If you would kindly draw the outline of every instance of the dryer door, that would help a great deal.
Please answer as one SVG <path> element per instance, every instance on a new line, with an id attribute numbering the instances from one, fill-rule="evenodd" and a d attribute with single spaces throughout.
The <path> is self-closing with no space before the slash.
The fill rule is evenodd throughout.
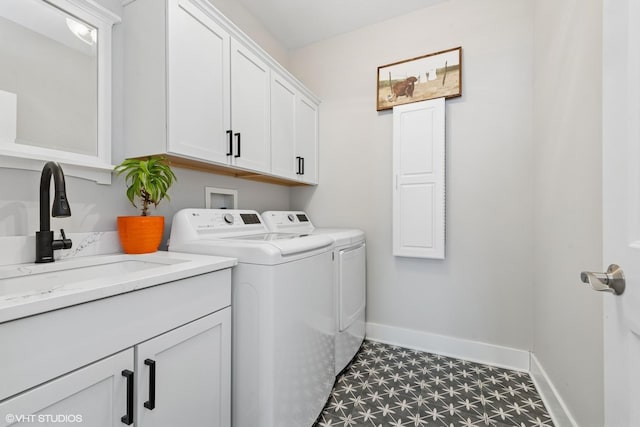
<path id="1" fill-rule="evenodd" d="M 365 307 L 366 301 L 366 256 L 365 245 L 363 242 L 361 245 L 343 250 L 339 251 L 339 275 L 338 279 L 339 317 L 339 332 L 346 330 L 355 320 Z"/>

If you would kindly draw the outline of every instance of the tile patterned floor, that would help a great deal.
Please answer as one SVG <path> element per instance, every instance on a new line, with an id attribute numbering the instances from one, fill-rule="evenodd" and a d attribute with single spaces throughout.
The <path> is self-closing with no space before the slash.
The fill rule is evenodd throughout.
<path id="1" fill-rule="evenodd" d="M 383 427 L 390 426 L 415 426 L 478 427 L 489 426 L 552 427 L 552 422 L 528 374 L 424 352 L 369 341 L 365 341 L 359 353 L 338 378 L 328 402 L 314 427 L 357 426 Z"/>

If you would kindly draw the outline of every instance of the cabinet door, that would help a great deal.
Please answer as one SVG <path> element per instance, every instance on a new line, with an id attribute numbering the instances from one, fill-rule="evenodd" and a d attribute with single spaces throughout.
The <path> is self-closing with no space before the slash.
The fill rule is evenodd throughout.
<path id="1" fill-rule="evenodd" d="M 280 176 L 290 178 L 296 178 L 297 166 L 295 151 L 295 112 L 297 99 L 295 90 L 292 85 L 279 75 L 272 71 L 271 88 L 271 173 Z"/>
<path id="2" fill-rule="evenodd" d="M 230 308 L 226 308 L 141 344 L 136 347 L 137 415 L 137 427 L 158 426 L 174 427 L 179 426 L 189 426 L 228 427 L 230 423 L 230 363 L 231 351 Z"/>
<path id="3" fill-rule="evenodd" d="M 444 259 L 445 253 L 445 105 L 444 98 L 397 106 L 393 111 L 393 169 L 394 177 L 393 200 L 393 252 L 395 256 Z"/>
<path id="4" fill-rule="evenodd" d="M 0 426 L 31 424 L 44 425 L 82 425 L 96 427 L 108 427 L 123 426 L 121 418 L 127 414 L 127 380 L 123 374 L 124 370 L 133 371 L 134 349 L 129 349 L 51 381 L 0 403 Z"/>
<path id="5" fill-rule="evenodd" d="M 231 44 L 231 83 L 233 146 L 233 164 L 239 167 L 268 173 L 270 166 L 270 69 L 259 57 L 238 42 L 232 39 Z"/>
<path id="6" fill-rule="evenodd" d="M 296 108 L 296 169 L 297 177 L 304 182 L 314 184 L 318 184 L 318 105 L 303 96 L 298 96 Z"/>
<path id="7" fill-rule="evenodd" d="M 168 43 L 169 47 L 168 62 L 168 152 L 209 161 L 228 163 L 230 158 L 228 130 L 230 129 L 230 67 L 229 63 L 230 51 L 230 36 L 189 0 L 172 0 L 169 7 L 168 20 Z"/>

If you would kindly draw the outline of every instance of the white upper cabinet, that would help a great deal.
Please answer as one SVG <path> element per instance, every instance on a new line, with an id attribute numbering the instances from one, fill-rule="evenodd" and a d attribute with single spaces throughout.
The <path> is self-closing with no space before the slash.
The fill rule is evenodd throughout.
<path id="1" fill-rule="evenodd" d="M 175 165 L 182 164 L 218 173 L 292 185 L 316 183 L 317 117 L 319 101 L 292 76 L 206 1 L 196 0 L 135 0 L 125 4 L 123 22 L 125 37 L 125 107 L 124 140 L 126 157 L 139 157 L 156 154 L 168 154 Z M 298 109 L 302 96 L 309 105 L 307 113 Z M 294 95 L 293 101 L 284 99 L 288 90 Z M 313 148 L 305 148 L 299 153 L 297 147 L 309 147 L 311 139 Z M 302 169 L 312 172 L 306 176 L 301 173 Z M 279 82 L 288 85 L 279 87 L 272 76 Z"/>
<path id="2" fill-rule="evenodd" d="M 444 259 L 445 255 L 445 103 L 444 98 L 396 106 L 393 110 L 393 251 L 395 256 Z"/>
<path id="3" fill-rule="evenodd" d="M 297 96 L 295 88 L 285 79 L 277 73 L 272 73 L 271 84 L 271 169 L 274 174 L 293 179 L 296 179 L 296 169 L 297 165 L 295 152 L 296 128 L 295 120 Z"/>
<path id="4" fill-rule="evenodd" d="M 300 180 L 310 184 L 318 184 L 318 104 L 303 96 L 299 95 L 296 105 L 296 145 L 297 173 Z"/>
<path id="5" fill-rule="evenodd" d="M 231 109 L 233 141 L 233 164 L 243 168 L 264 172 L 269 172 L 270 166 L 270 118 L 270 70 L 266 63 L 236 40 L 231 40 L 231 90 L 232 98 Z"/>
<path id="6" fill-rule="evenodd" d="M 169 47 L 168 84 L 168 99 L 169 136 L 167 142 L 169 152 L 222 163 L 227 162 L 229 149 L 225 136 L 230 127 L 229 57 L 230 35 L 206 16 L 202 11 L 189 1 L 180 1 L 169 15 L 169 25 L 171 36 L 168 40 Z"/>
<path id="7" fill-rule="evenodd" d="M 318 126 L 318 105 L 306 97 L 282 76 L 272 73 L 271 88 L 271 151 L 272 173 L 284 176 L 309 184 L 317 184 L 318 180 L 317 174 Z"/>

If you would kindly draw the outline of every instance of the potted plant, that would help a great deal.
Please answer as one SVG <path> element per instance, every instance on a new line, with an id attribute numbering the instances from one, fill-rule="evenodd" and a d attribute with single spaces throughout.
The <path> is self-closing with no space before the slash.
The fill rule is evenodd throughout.
<path id="1" fill-rule="evenodd" d="M 125 253 L 132 254 L 148 253 L 157 251 L 162 239 L 164 227 L 164 216 L 149 216 L 149 209 L 152 204 L 155 208 L 165 198 L 169 200 L 168 190 L 177 179 L 165 157 L 150 157 L 146 159 L 126 159 L 120 165 L 116 166 L 114 170 L 118 176 L 125 175 L 125 182 L 127 186 L 126 195 L 134 207 L 141 208 L 141 216 L 119 216 L 117 220 L 120 242 Z M 137 198 L 142 205 L 136 204 Z"/>

